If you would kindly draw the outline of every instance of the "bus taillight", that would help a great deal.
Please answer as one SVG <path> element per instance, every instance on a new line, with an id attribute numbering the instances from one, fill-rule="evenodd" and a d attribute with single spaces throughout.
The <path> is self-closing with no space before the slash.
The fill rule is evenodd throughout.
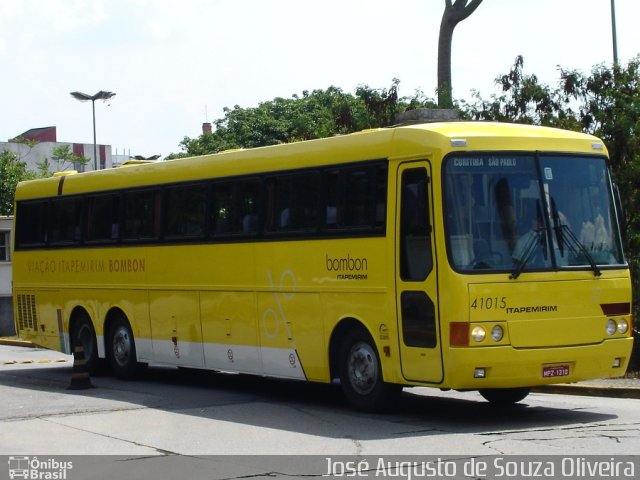
<path id="1" fill-rule="evenodd" d="M 470 324 L 467 322 L 451 322 L 450 325 L 450 346 L 469 346 L 469 340 Z"/>

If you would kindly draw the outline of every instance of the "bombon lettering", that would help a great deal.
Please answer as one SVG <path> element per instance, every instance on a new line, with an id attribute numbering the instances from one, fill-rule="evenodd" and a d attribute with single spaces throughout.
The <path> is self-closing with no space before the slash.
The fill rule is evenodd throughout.
<path id="1" fill-rule="evenodd" d="M 366 280 L 368 277 L 367 273 L 368 267 L 368 261 L 366 257 L 352 257 L 349 253 L 344 257 L 331 257 L 325 254 L 325 260 L 326 270 L 330 272 L 336 272 L 336 279 L 341 280 Z"/>
<path id="2" fill-rule="evenodd" d="M 145 259 L 139 259 L 117 259 L 109 260 L 109 273 L 140 273 L 146 271 L 146 266 Z"/>

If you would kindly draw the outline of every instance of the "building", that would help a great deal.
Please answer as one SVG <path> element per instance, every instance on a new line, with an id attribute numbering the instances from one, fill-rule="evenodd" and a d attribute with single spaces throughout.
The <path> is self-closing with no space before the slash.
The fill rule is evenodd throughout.
<path id="1" fill-rule="evenodd" d="M 13 217 L 0 216 L 0 336 L 15 335 L 15 328 L 13 319 L 12 298 L 12 274 L 11 251 L 11 236 Z"/>
<path id="2" fill-rule="evenodd" d="M 59 142 L 57 138 L 57 131 L 55 126 L 39 128 L 33 128 L 5 142 L 0 142 L 0 152 L 5 151 L 13 152 L 27 165 L 27 169 L 35 172 L 39 172 L 39 166 L 47 159 L 49 171 L 53 173 L 58 171 L 69 170 L 85 171 L 94 170 L 94 145 L 70 142 Z M 12 302 L 12 282 L 11 242 L 13 218 L 2 216 L 0 220 L 0 336 L 15 335 Z M 55 147 L 69 145 L 71 153 L 90 159 L 86 165 L 60 164 L 53 159 Z M 112 150 L 110 145 L 97 145 L 98 169 L 107 169 L 113 166 Z"/>
<path id="3" fill-rule="evenodd" d="M 94 147 L 93 143 L 88 144 L 68 142 L 58 142 L 56 127 L 33 128 L 5 142 L 0 142 L 0 151 L 6 150 L 17 154 L 21 161 L 25 162 L 29 170 L 39 171 L 38 165 L 48 159 L 49 165 L 49 170 L 53 172 L 65 170 L 72 170 L 85 171 L 94 170 Z M 53 159 L 54 148 L 65 145 L 69 145 L 71 151 L 75 154 L 90 159 L 86 165 L 59 165 Z M 113 166 L 112 152 L 111 145 L 97 145 L 96 151 L 98 159 L 98 169 L 107 169 Z M 27 144 L 24 140 L 31 141 Z"/>

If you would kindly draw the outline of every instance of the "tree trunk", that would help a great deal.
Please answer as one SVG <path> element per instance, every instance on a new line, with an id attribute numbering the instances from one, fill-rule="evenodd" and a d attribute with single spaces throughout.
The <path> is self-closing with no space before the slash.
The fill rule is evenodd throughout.
<path id="1" fill-rule="evenodd" d="M 445 0 L 445 8 L 440 27 L 438 47 L 438 108 L 452 108 L 453 104 L 452 93 L 451 66 L 451 53 L 453 32 L 456 25 L 463 20 L 470 16 L 482 2 L 482 0 Z"/>

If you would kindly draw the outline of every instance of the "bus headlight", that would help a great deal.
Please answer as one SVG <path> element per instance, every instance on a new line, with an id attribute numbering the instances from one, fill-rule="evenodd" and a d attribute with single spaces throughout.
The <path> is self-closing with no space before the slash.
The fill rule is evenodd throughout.
<path id="1" fill-rule="evenodd" d="M 619 333 L 621 334 L 625 334 L 628 330 L 629 326 L 628 327 L 628 322 L 624 319 L 620 319 L 619 321 L 618 319 L 617 328 Z"/>
<path id="2" fill-rule="evenodd" d="M 499 325 L 495 325 L 492 329 L 491 331 L 491 335 L 492 339 L 496 342 L 498 342 L 502 340 L 504 336 L 504 332 L 503 328 Z"/>
<path id="3" fill-rule="evenodd" d="M 612 319 L 608 319 L 606 325 L 606 332 L 608 335 L 612 335 L 616 333 L 617 327 L 617 322 Z"/>
<path id="4" fill-rule="evenodd" d="M 472 329 L 471 335 L 474 341 L 479 343 L 483 341 L 484 340 L 486 336 L 486 332 L 484 328 L 479 326 L 477 326 Z"/>

